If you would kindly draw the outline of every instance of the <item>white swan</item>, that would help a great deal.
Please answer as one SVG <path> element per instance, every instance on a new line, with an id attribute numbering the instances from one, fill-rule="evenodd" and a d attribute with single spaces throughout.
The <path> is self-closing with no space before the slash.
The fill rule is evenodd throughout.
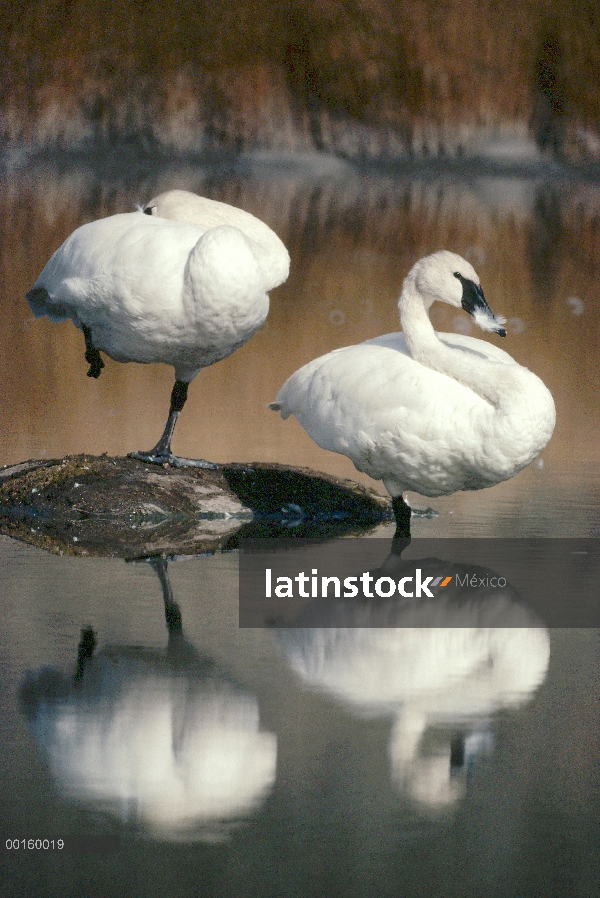
<path id="1" fill-rule="evenodd" d="M 481 328 L 504 336 L 503 320 L 495 318 L 484 298 L 478 277 L 471 265 L 455 253 L 440 251 L 417 261 L 405 279 L 398 305 L 403 331 L 334 351 L 303 366 L 286 381 L 270 408 L 280 411 L 284 419 L 292 413 L 320 447 L 349 456 L 356 468 L 383 482 L 392 499 L 399 535 L 409 535 L 410 511 L 401 494 L 409 489 L 430 497 L 487 487 L 508 479 L 530 463 L 546 447 L 556 422 L 553 398 L 541 380 L 503 351 L 486 342 L 456 334 L 436 334 L 427 313 L 435 299 L 466 310 Z"/>
<path id="2" fill-rule="evenodd" d="M 167 363 L 176 369 L 167 425 L 157 445 L 148 452 L 134 452 L 132 456 L 148 462 L 210 466 L 206 461 L 177 458 L 169 450 L 177 418 L 186 400 L 188 386 L 201 369 L 230 355 L 247 341 L 265 321 L 269 307 L 268 291 L 284 282 L 290 269 L 288 250 L 268 226 L 243 210 L 177 190 L 161 194 L 140 211 L 112 216 L 79 227 L 52 256 L 26 297 L 34 314 L 58 321 L 70 318 L 84 333 L 89 376 L 98 377 L 104 365 L 98 352 L 103 351 L 118 362 Z"/>

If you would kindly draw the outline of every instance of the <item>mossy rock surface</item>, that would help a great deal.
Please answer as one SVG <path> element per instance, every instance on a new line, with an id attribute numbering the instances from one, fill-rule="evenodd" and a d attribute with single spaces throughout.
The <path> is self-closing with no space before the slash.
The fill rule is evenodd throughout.
<path id="1" fill-rule="evenodd" d="M 369 529 L 389 517 L 389 501 L 359 484 L 302 469 L 261 463 L 220 465 L 211 470 L 190 467 L 178 468 L 148 464 L 131 458 L 79 455 L 56 460 L 32 460 L 0 470 L 0 532 L 47 550 L 71 555 L 113 555 L 128 558 L 161 555 L 192 554 L 235 548 L 241 537 L 314 537 L 339 535 Z"/>

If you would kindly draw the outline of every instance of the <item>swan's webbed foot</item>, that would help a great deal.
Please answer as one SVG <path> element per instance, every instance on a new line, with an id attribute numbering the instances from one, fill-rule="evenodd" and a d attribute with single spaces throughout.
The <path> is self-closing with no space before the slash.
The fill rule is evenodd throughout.
<path id="1" fill-rule="evenodd" d="M 82 329 L 84 334 L 86 350 L 85 355 L 85 359 L 91 365 L 86 375 L 89 377 L 98 378 L 105 365 L 101 357 L 98 349 L 94 347 L 92 340 L 91 329 L 82 324 Z"/>
<path id="2" fill-rule="evenodd" d="M 170 448 L 173 434 L 178 417 L 187 399 L 188 383 L 176 379 L 171 395 L 171 401 L 168 419 L 163 433 L 159 441 L 154 448 L 147 452 L 139 451 L 129 453 L 129 457 L 152 464 L 165 465 L 176 467 L 193 467 L 214 470 L 218 469 L 218 464 L 201 459 L 190 459 L 173 455 Z"/>
<path id="3" fill-rule="evenodd" d="M 167 465 L 178 468 L 183 467 L 194 467 L 211 470 L 215 470 L 219 467 L 218 464 L 202 459 L 193 459 L 177 456 L 169 451 L 160 450 L 158 446 L 148 452 L 138 451 L 128 453 L 128 457 L 148 463 L 160 465 Z"/>
<path id="4" fill-rule="evenodd" d="M 405 501 L 402 496 L 392 497 L 392 506 L 396 523 L 396 530 L 394 536 L 394 540 L 410 540 L 411 536 L 410 528 L 411 516 L 411 508 Z"/>

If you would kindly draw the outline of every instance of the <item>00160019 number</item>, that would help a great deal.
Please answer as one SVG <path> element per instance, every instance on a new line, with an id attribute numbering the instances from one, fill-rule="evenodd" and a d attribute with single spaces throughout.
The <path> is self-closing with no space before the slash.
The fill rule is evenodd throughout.
<path id="1" fill-rule="evenodd" d="M 63 839 L 7 839 L 5 845 L 8 850 L 17 850 L 21 849 L 30 850 L 52 850 L 56 849 L 61 850 L 65 848 L 65 843 Z"/>

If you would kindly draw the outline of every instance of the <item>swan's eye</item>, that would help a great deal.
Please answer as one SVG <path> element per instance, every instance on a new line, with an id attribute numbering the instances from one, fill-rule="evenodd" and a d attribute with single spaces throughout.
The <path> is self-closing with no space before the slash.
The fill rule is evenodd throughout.
<path id="1" fill-rule="evenodd" d="M 149 206 L 143 209 L 143 213 L 147 215 L 152 215 L 156 210 L 156 206 L 152 206 L 152 207 Z"/>

